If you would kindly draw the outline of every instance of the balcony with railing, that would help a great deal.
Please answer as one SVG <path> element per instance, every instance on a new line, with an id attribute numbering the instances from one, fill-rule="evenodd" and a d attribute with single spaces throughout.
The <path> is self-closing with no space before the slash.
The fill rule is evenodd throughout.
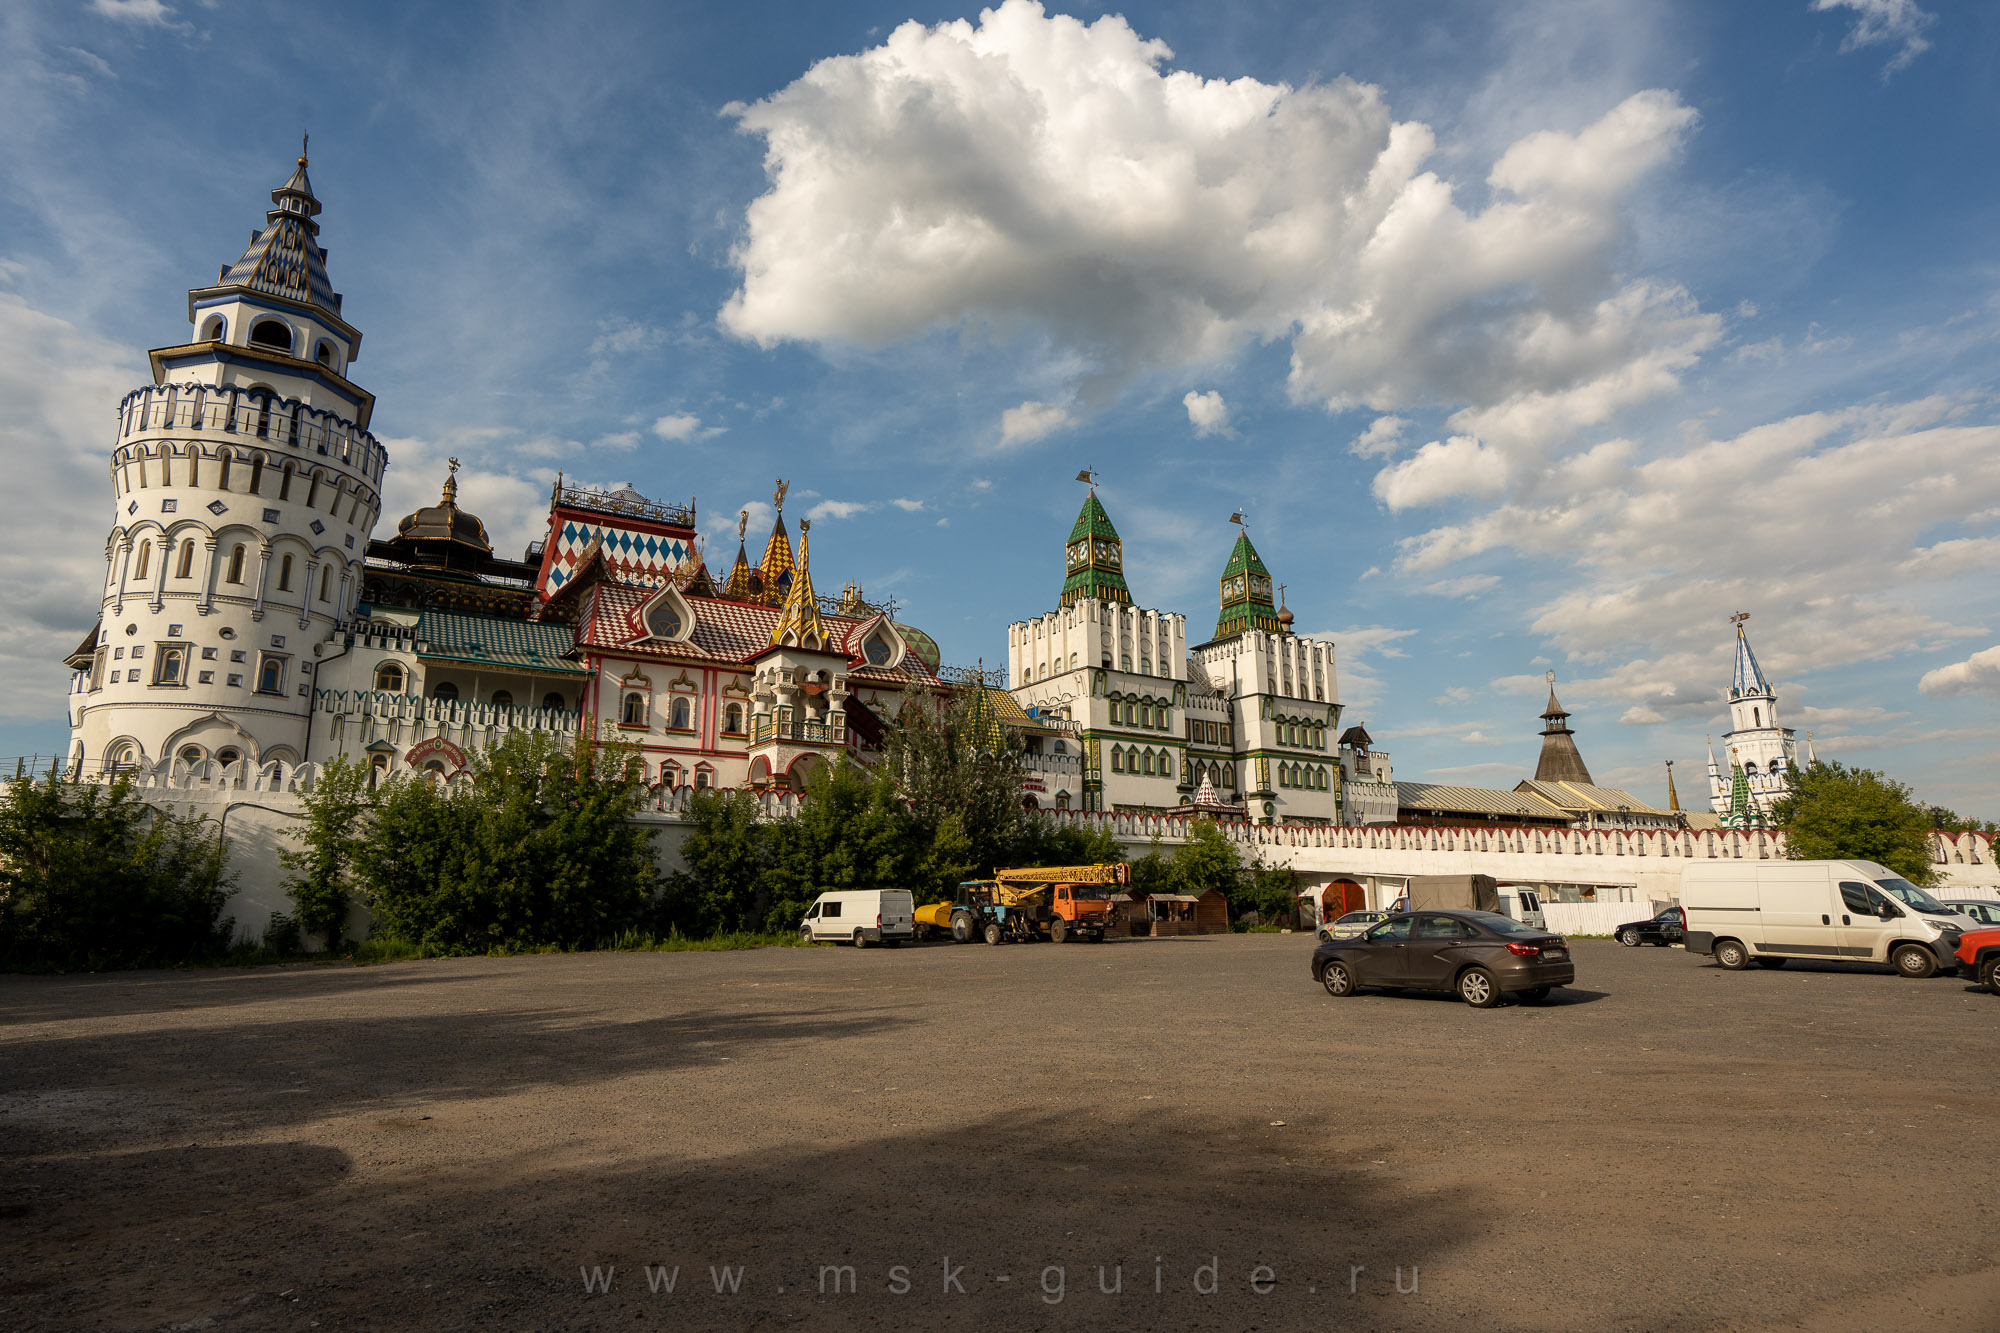
<path id="1" fill-rule="evenodd" d="M 346 419 L 298 400 L 230 385 L 183 383 L 140 387 L 127 395 L 119 407 L 121 440 L 144 433 L 183 432 L 239 438 L 342 462 L 379 481 L 387 453 L 371 433 Z"/>
<path id="2" fill-rule="evenodd" d="M 384 740 L 403 748 L 433 737 L 448 740 L 467 748 L 495 743 L 510 731 L 534 731 L 562 735 L 578 735 L 583 723 L 580 711 L 497 704 L 469 699 L 442 699 L 404 692 L 320 689 L 314 695 L 315 712 L 327 716 L 317 727 L 337 747 Z"/>
<path id="3" fill-rule="evenodd" d="M 760 718 L 755 723 L 752 734 L 752 745 L 775 744 L 798 744 L 844 746 L 846 742 L 846 729 L 844 719 L 824 723 L 804 720 L 788 720 L 781 723 L 767 718 Z"/>

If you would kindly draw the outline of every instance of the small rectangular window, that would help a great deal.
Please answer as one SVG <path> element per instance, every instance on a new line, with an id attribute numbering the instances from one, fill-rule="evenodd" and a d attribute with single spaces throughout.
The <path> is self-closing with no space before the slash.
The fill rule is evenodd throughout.
<path id="1" fill-rule="evenodd" d="M 841 903 L 837 901 L 829 901 L 822 904 L 822 917 L 827 918 L 836 918 L 841 916 Z"/>

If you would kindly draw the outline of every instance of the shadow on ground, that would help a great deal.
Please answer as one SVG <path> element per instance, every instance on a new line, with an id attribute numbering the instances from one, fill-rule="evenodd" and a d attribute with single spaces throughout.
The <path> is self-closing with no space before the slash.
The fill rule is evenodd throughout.
<path id="1" fill-rule="evenodd" d="M 343 1186 L 340 1154 L 302 1144 L 106 1155 L 48 1164 L 65 1184 L 30 1217 L 0 1220 L 0 1242 L 18 1258 L 0 1315 L 15 1328 L 148 1328 L 210 1320 L 218 1331 L 322 1326 L 403 1329 L 628 1327 L 649 1322 L 690 1329 L 795 1326 L 818 1329 L 898 1327 L 1172 1329 L 1314 1326 L 1458 1326 L 1442 1302 L 1470 1311 L 1475 1276 L 1451 1271 L 1453 1250 L 1482 1223 L 1477 1197 L 1415 1194 L 1361 1162 L 1343 1168 L 1284 1159 L 1282 1130 L 1256 1121 L 1107 1121 L 1081 1115 L 1010 1118 L 694 1160 L 663 1144 L 634 1145 L 633 1160 L 556 1170 L 539 1160 L 441 1174 L 389 1197 L 362 1185 Z"/>

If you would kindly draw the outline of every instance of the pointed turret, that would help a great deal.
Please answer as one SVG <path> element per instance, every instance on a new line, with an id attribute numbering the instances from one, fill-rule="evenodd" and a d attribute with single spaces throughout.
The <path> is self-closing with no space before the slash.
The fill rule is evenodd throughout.
<path id="1" fill-rule="evenodd" d="M 1122 542 L 1097 496 L 1093 486 L 1086 498 L 1066 544 L 1066 576 L 1059 604 L 1066 609 L 1084 598 L 1130 605 L 1132 600 L 1122 572 Z"/>
<path id="2" fill-rule="evenodd" d="M 1572 731 L 1567 724 L 1568 712 L 1562 708 L 1554 691 L 1551 671 L 1549 700 L 1542 716 L 1544 722 L 1543 743 L 1535 777 L 1536 781 L 1568 782 L 1595 785 L 1591 776 L 1575 744 Z"/>
<path id="3" fill-rule="evenodd" d="M 238 287 L 312 305 L 338 317 L 343 298 L 332 289 L 326 266 L 326 251 L 317 244 L 321 204 L 314 195 L 307 173 L 308 159 L 302 153 L 290 178 L 270 193 L 274 208 L 267 212 L 267 224 L 253 236 L 248 247 L 234 263 L 223 267 L 217 286 Z"/>
<path id="4" fill-rule="evenodd" d="M 788 589 L 782 613 L 773 631 L 771 642 L 774 647 L 790 647 L 822 652 L 827 651 L 829 636 L 821 617 L 809 570 L 808 538 L 810 523 L 802 520 L 798 565 L 787 569 Z M 785 552 L 789 560 L 789 546 Z"/>
<path id="5" fill-rule="evenodd" d="M 1219 582 L 1220 612 L 1213 638 L 1219 640 L 1253 629 L 1276 633 L 1285 629 L 1272 598 L 1272 581 L 1268 571 L 1247 535 L 1247 528 L 1241 528 Z"/>
<path id="6" fill-rule="evenodd" d="M 1681 811 L 1673 775 L 1673 760 L 1666 760 L 1668 807 L 1670 811 L 1677 812 Z"/>
<path id="7" fill-rule="evenodd" d="M 1774 693 L 1764 675 L 1748 640 L 1742 622 L 1747 616 L 1737 618 L 1736 627 L 1737 635 L 1734 672 L 1730 695 L 1732 700 L 1756 696 L 1770 698 Z"/>
<path id="8" fill-rule="evenodd" d="M 768 604 L 780 604 L 785 601 L 793 579 L 794 562 L 788 535 L 782 514 L 782 506 L 789 484 L 780 479 L 774 492 L 774 524 L 758 568 L 758 595 Z"/>

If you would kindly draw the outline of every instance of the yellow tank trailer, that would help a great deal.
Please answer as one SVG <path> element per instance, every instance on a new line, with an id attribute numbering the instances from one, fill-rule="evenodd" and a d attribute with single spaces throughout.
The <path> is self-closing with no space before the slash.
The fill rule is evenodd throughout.
<path id="1" fill-rule="evenodd" d="M 1121 863 L 999 870 L 991 880 L 965 881 L 952 899 L 921 906 L 915 914 L 919 939 L 947 933 L 958 943 L 982 940 L 993 945 L 1008 940 L 1102 940 L 1113 914 L 1103 887 L 1128 883 L 1129 868 Z"/>

